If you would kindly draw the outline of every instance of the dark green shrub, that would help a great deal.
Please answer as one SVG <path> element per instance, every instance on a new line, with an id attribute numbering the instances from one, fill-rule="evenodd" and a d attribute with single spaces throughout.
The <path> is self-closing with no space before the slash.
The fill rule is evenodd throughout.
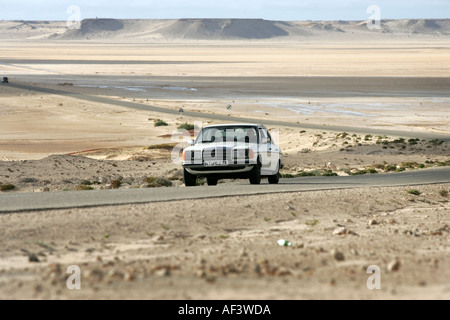
<path id="1" fill-rule="evenodd" d="M 407 190 L 408 193 L 414 195 L 420 195 L 421 193 L 420 191 L 415 189 L 410 189 L 412 190 Z"/>
<path id="2" fill-rule="evenodd" d="M 15 188 L 15 186 L 11 184 L 1 184 L 0 187 L 0 191 L 4 192 L 7 191 L 14 190 Z"/>
<path id="3" fill-rule="evenodd" d="M 180 125 L 179 124 L 178 129 L 183 130 L 194 130 L 195 128 L 196 127 L 192 124 L 184 123 Z"/>
<path id="4" fill-rule="evenodd" d="M 168 126 L 168 123 L 160 119 L 156 119 L 158 120 L 155 120 L 154 126 L 157 127 L 164 126 Z"/>

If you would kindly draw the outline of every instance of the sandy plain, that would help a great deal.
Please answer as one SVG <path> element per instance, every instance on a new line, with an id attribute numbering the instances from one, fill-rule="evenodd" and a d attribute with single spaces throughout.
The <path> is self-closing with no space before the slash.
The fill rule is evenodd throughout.
<path id="1" fill-rule="evenodd" d="M 68 41 L 5 41 L 1 43 L 0 74 L 9 76 L 10 85 L 0 85 L 0 181 L 17 187 L 8 193 L 74 190 L 83 184 L 95 189 L 110 189 L 114 180 L 121 179 L 121 188 L 147 187 L 148 177 L 168 177 L 175 187 L 183 187 L 179 165 L 170 161 L 170 150 L 156 145 L 181 143 L 177 126 L 185 122 L 217 123 L 213 115 L 290 122 L 293 126 L 269 126 L 278 134 L 286 165 L 285 176 L 312 171 L 346 175 L 373 168 L 381 175 L 393 167 L 397 170 L 417 170 L 424 167 L 449 164 L 450 108 L 450 47 L 446 40 L 427 38 L 413 40 L 273 42 L 269 41 L 231 42 L 192 41 L 148 44 L 100 43 Z M 449 299 L 449 184 L 413 187 L 377 188 L 244 197 L 211 201 L 198 200 L 115 207 L 1 215 L 0 297 L 19 299 L 96 299 L 100 298 L 139 299 L 401 299 Z M 80 265 L 82 272 L 82 291 L 66 289 L 67 265 Z M 382 271 L 382 290 L 367 290 L 368 265 L 379 265 Z M 163 108 L 177 112 L 170 114 L 127 108 L 115 102 L 126 102 Z M 276 241 L 281 238 L 292 240 L 293 247 L 278 247 Z M 179 110 L 202 113 L 202 117 L 184 116 Z M 154 127 L 156 119 L 167 121 L 168 127 Z M 104 99 L 102 103 L 85 98 L 94 96 Z M 23 89 L 20 85 L 33 86 L 38 90 Z M 333 234 L 338 228 L 345 228 L 341 235 Z M 411 189 L 418 189 L 419 195 L 410 194 Z"/>

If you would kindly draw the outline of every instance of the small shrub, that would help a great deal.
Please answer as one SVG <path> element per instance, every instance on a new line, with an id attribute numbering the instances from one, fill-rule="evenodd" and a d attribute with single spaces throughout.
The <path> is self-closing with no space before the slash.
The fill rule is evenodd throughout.
<path id="1" fill-rule="evenodd" d="M 150 177 L 146 179 L 147 184 L 148 183 L 147 187 L 150 188 L 166 187 L 170 187 L 174 185 L 173 184 L 169 179 L 161 177 Z"/>
<path id="2" fill-rule="evenodd" d="M 443 144 L 444 142 L 444 141 L 437 139 L 433 139 L 435 140 L 431 140 L 430 143 L 431 144 L 434 146 L 439 146 Z"/>
<path id="3" fill-rule="evenodd" d="M 396 171 L 397 170 L 397 166 L 393 165 L 386 165 L 384 169 L 385 173 L 386 172 Z"/>
<path id="4" fill-rule="evenodd" d="M 164 126 L 168 126 L 168 123 L 160 119 L 156 119 L 158 120 L 155 120 L 154 126 L 157 127 Z"/>
<path id="5" fill-rule="evenodd" d="M 358 175 L 363 175 L 367 174 L 367 171 L 365 170 L 359 170 L 355 172 L 350 173 L 352 174 L 351 175 L 355 176 Z"/>
<path id="6" fill-rule="evenodd" d="M 421 192 L 420 191 L 415 189 L 413 189 L 406 191 L 410 194 L 419 196 L 417 195 L 421 195 Z"/>
<path id="7" fill-rule="evenodd" d="M 351 170 L 348 168 L 344 168 L 343 170 L 347 175 L 351 175 Z"/>
<path id="8" fill-rule="evenodd" d="M 319 220 L 315 219 L 313 220 L 309 220 L 304 223 L 309 226 L 314 226 L 318 224 L 319 224 Z"/>
<path id="9" fill-rule="evenodd" d="M 32 178 L 24 178 L 19 181 L 22 183 L 34 183 L 38 182 L 38 179 Z"/>
<path id="10" fill-rule="evenodd" d="M 296 175 L 300 177 L 311 176 L 315 176 L 317 175 L 313 172 L 312 171 L 308 172 L 303 171 L 299 173 Z"/>
<path id="11" fill-rule="evenodd" d="M 450 162 L 437 162 L 436 165 L 439 166 L 446 166 L 450 165 Z"/>
<path id="12" fill-rule="evenodd" d="M 77 185 L 75 188 L 76 191 L 86 191 L 93 190 L 93 188 L 88 185 L 80 184 L 81 185 Z"/>
<path id="13" fill-rule="evenodd" d="M 164 144 L 154 145 L 147 147 L 147 150 L 164 150 L 171 151 L 175 148 L 177 144 L 175 143 L 167 143 L 169 144 Z"/>
<path id="14" fill-rule="evenodd" d="M 439 193 L 440 196 L 444 197 L 448 197 L 449 193 L 447 190 L 440 190 Z"/>
<path id="15" fill-rule="evenodd" d="M 392 143 L 400 144 L 404 144 L 405 143 L 405 139 L 403 138 L 400 138 L 393 140 Z"/>
<path id="16" fill-rule="evenodd" d="M 283 173 L 279 176 L 281 176 L 281 178 L 295 178 L 295 176 L 291 174 L 287 173 Z"/>
<path id="17" fill-rule="evenodd" d="M 373 168 L 367 168 L 369 169 L 359 170 L 355 172 L 352 172 L 351 175 L 357 175 L 372 174 L 376 174 L 379 172 Z"/>
<path id="18" fill-rule="evenodd" d="M 416 162 L 404 162 L 400 165 L 403 166 L 401 167 L 408 168 L 412 169 L 418 167 L 418 163 Z"/>
<path id="19" fill-rule="evenodd" d="M 11 184 L 1 184 L 0 187 L 0 191 L 4 192 L 7 191 L 14 190 L 15 188 L 15 186 Z"/>
<path id="20" fill-rule="evenodd" d="M 122 183 L 122 180 L 120 179 L 116 179 L 112 181 L 111 182 L 111 186 L 113 189 L 117 189 L 121 187 Z"/>
<path id="21" fill-rule="evenodd" d="M 196 127 L 192 124 L 184 123 L 180 125 L 179 124 L 178 129 L 183 130 L 194 130 L 195 128 Z"/>

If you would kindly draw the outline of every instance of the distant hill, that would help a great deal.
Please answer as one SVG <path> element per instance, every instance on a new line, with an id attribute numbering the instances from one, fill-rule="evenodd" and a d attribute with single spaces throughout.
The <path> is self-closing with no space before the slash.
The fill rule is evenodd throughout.
<path id="1" fill-rule="evenodd" d="M 283 22 L 277 22 L 258 19 L 191 19 L 169 20 L 126 20 L 104 19 L 87 19 L 82 21 L 80 30 L 70 30 L 62 35 L 60 39 L 107 38 L 118 38 L 133 35 L 139 38 L 165 38 L 169 39 L 212 40 L 262 39 L 267 39 L 285 36 L 289 36 L 289 32 L 283 29 Z"/>
<path id="2" fill-rule="evenodd" d="M 416 19 L 394 20 L 381 20 L 381 29 L 370 30 L 367 21 L 272 21 L 260 19 L 184 19 L 162 20 L 129 20 L 107 19 L 86 19 L 81 21 L 80 28 L 71 30 L 67 28 L 66 23 L 61 21 L 0 21 L 0 39 L 28 39 L 43 40 L 47 39 L 76 40 L 100 40 L 136 41 L 187 40 L 244 40 L 283 39 L 309 37 L 316 37 L 336 39 L 342 38 L 373 37 L 385 37 L 389 36 L 408 37 L 426 36 L 430 37 L 450 37 L 450 19 Z"/>

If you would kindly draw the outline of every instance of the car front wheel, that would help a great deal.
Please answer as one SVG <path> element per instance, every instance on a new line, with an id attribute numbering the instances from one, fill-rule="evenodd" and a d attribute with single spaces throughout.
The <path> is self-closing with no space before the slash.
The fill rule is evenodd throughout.
<path id="1" fill-rule="evenodd" d="M 250 183 L 254 185 L 257 185 L 261 183 L 261 165 L 258 159 L 258 163 L 254 166 L 250 172 L 249 177 Z"/>
<path id="2" fill-rule="evenodd" d="M 280 166 L 278 163 L 277 170 L 276 174 L 268 177 L 268 180 L 269 184 L 278 184 L 279 182 L 280 177 L 280 173 L 279 170 Z"/>
<path id="3" fill-rule="evenodd" d="M 184 170 L 184 182 L 186 186 L 187 187 L 196 186 L 197 176 L 190 174 L 185 168 Z"/>

